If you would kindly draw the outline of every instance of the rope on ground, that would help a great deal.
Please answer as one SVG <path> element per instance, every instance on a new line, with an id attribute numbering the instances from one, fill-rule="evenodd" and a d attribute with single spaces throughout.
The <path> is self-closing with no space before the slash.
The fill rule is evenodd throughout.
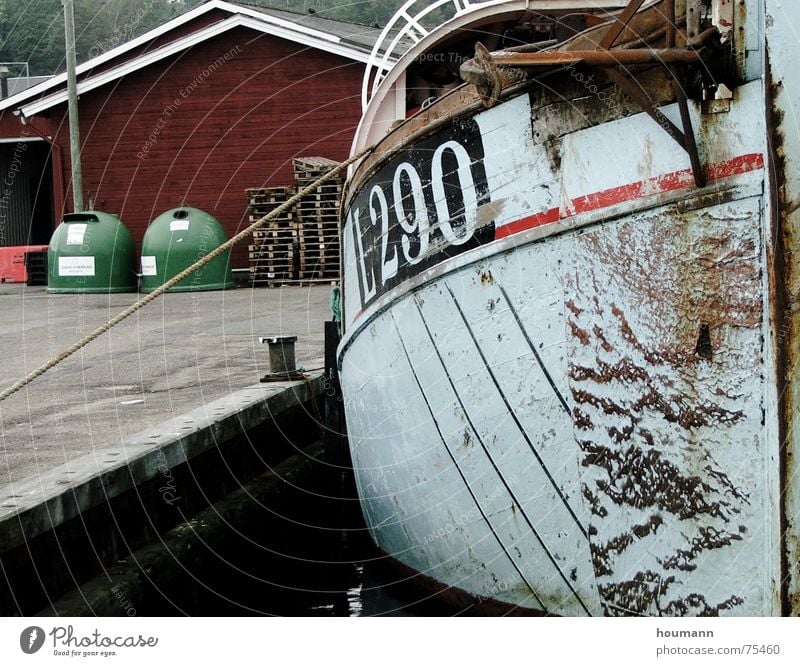
<path id="1" fill-rule="evenodd" d="M 0 393 L 0 402 L 17 392 L 37 378 L 69 357 L 146 305 L 162 295 L 169 289 L 250 235 L 255 230 L 297 203 L 300 199 L 336 176 L 350 165 L 363 157 L 373 150 L 374 146 L 370 146 L 354 155 L 299 191 L 285 202 L 188 267 L 90 333 L 83 338 Z"/>

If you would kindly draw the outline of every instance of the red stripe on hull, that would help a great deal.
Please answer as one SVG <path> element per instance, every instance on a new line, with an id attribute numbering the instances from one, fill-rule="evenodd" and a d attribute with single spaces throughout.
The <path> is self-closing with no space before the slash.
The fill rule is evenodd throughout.
<path id="1" fill-rule="evenodd" d="M 668 192 L 690 187 L 695 184 L 691 169 L 685 169 L 638 182 L 632 183 L 587 195 L 572 200 L 566 208 L 568 216 L 595 211 L 656 194 Z M 708 182 L 712 182 L 765 168 L 763 154 L 754 153 L 740 156 L 723 162 L 705 167 L 704 171 Z M 557 207 L 512 222 L 497 228 L 495 238 L 499 239 L 547 224 L 554 223 L 561 219 Z"/>
<path id="2" fill-rule="evenodd" d="M 497 228 L 494 238 L 498 239 L 540 226 L 541 226 L 559 221 L 559 208 L 554 208 L 547 211 L 523 218 Z"/>

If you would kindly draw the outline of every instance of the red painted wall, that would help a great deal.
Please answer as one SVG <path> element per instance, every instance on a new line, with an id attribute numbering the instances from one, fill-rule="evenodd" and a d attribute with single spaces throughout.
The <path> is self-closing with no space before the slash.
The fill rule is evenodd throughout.
<path id="1" fill-rule="evenodd" d="M 97 209 L 119 214 L 139 243 L 149 222 L 167 209 L 187 204 L 213 213 L 231 236 L 248 224 L 245 188 L 288 184 L 292 182 L 291 157 L 316 155 L 345 160 L 360 114 L 359 98 L 363 64 L 239 27 L 184 52 L 81 96 L 79 107 L 81 130 L 85 205 L 90 194 Z M 49 130 L 63 149 L 64 174 L 68 181 L 70 172 L 66 104 L 50 110 Z M 247 267 L 246 240 L 234 253 L 234 267 Z M 67 182 L 63 198 L 71 209 L 72 196 Z M 57 198 L 56 216 L 61 214 Z"/>
<path id="2" fill-rule="evenodd" d="M 14 138 L 24 136 L 23 127 L 17 118 L 16 118 L 10 110 L 0 111 L 0 137 L 5 138 Z"/>

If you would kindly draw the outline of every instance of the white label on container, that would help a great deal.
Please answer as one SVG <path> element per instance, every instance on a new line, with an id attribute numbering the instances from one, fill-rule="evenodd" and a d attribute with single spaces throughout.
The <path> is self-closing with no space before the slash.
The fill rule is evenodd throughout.
<path id="1" fill-rule="evenodd" d="M 141 256 L 141 274 L 144 276 L 153 276 L 157 275 L 156 260 L 156 256 Z"/>
<path id="2" fill-rule="evenodd" d="M 189 229 L 189 219 L 185 220 L 172 220 L 170 223 L 170 231 L 185 231 Z"/>
<path id="3" fill-rule="evenodd" d="M 85 233 L 86 232 L 87 224 L 67 224 L 67 236 L 66 245 L 83 245 Z"/>
<path id="4" fill-rule="evenodd" d="M 80 276 L 95 276 L 95 257 L 89 256 L 87 257 L 58 257 L 58 274 L 63 277 Z"/>

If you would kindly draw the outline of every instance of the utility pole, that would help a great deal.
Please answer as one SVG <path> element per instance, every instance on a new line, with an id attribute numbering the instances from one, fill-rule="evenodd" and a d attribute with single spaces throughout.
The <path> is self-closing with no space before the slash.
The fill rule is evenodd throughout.
<path id="1" fill-rule="evenodd" d="M 83 210 L 82 176 L 80 150 L 80 133 L 78 112 L 74 23 L 73 0 L 63 0 L 65 21 L 65 33 L 69 122 L 71 166 L 73 198 L 73 207 L 75 212 Z"/>

